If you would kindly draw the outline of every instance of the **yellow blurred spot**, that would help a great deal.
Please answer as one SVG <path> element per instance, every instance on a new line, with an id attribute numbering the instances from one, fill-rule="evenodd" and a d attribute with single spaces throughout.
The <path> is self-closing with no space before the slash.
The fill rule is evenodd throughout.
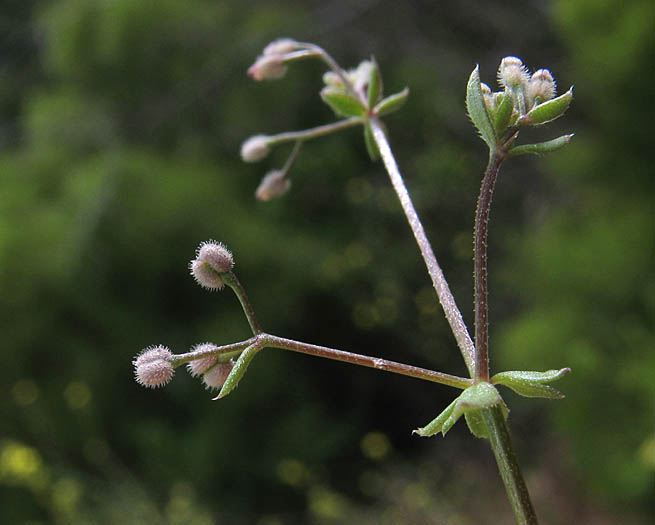
<path id="1" fill-rule="evenodd" d="M 64 391 L 64 398 L 70 408 L 75 410 L 83 408 L 90 403 L 92 395 L 88 386 L 85 382 L 79 381 L 70 382 Z"/>
<path id="2" fill-rule="evenodd" d="M 303 464 L 299 461 L 295 459 L 284 459 L 278 463 L 277 470 L 278 477 L 285 483 L 292 486 L 298 486 L 302 481 L 305 476 L 305 469 Z"/>
<path id="3" fill-rule="evenodd" d="M 372 256 L 368 248 L 364 244 L 357 242 L 349 244 L 345 251 L 345 257 L 350 267 L 356 269 L 365 267 L 370 263 Z"/>
<path id="4" fill-rule="evenodd" d="M 193 513 L 193 500 L 194 492 L 192 486 L 185 482 L 176 482 L 171 488 L 169 501 L 166 507 L 166 513 L 170 523 L 184 523 L 189 521 Z"/>
<path id="5" fill-rule="evenodd" d="M 58 514 L 62 514 L 69 517 L 75 514 L 81 495 L 81 488 L 79 483 L 75 480 L 71 478 L 63 478 L 54 483 L 52 490 L 52 503 Z"/>
<path id="6" fill-rule="evenodd" d="M 97 464 L 105 463 L 109 455 L 109 449 L 106 441 L 96 438 L 91 438 L 86 441 L 83 448 L 84 455 L 88 461 Z"/>
<path id="7" fill-rule="evenodd" d="M 643 465 L 647 468 L 651 470 L 655 470 L 655 435 L 652 435 L 643 442 L 639 448 L 638 454 L 641 461 Z"/>
<path id="8" fill-rule="evenodd" d="M 321 518 L 336 519 L 342 518 L 345 513 L 347 505 L 347 500 L 342 496 L 326 487 L 316 486 L 311 489 L 308 493 L 309 505 L 310 511 L 315 515 Z"/>
<path id="9" fill-rule="evenodd" d="M 11 393 L 16 403 L 21 406 L 27 406 L 33 404 L 38 399 L 39 391 L 37 386 L 34 381 L 25 379 L 16 382 L 11 391 Z"/>
<path id="10" fill-rule="evenodd" d="M 410 508 L 417 508 L 415 509 L 426 507 L 430 501 L 430 494 L 426 486 L 418 482 L 414 482 L 406 485 L 403 491 L 403 497 Z"/>
<path id="11" fill-rule="evenodd" d="M 42 464 L 41 457 L 35 449 L 18 443 L 9 443 L 3 447 L 0 453 L 0 480 L 17 481 L 23 481 L 32 476 L 41 468 Z"/>
<path id="12" fill-rule="evenodd" d="M 367 458 L 377 460 L 381 459 L 388 455 L 391 449 L 391 445 L 389 440 L 386 435 L 380 432 L 370 432 L 364 436 L 360 444 L 362 452 Z"/>

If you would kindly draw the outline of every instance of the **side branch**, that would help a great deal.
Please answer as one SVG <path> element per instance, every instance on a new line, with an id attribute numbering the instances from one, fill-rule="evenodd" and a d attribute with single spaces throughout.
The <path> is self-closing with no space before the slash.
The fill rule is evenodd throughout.
<path id="1" fill-rule="evenodd" d="M 434 287 L 471 376 L 473 377 L 476 350 L 444 275 L 438 263 L 433 250 L 407 190 L 381 124 L 377 118 L 372 118 L 370 122 L 374 137 L 387 171 L 418 245 Z"/>
<path id="2" fill-rule="evenodd" d="M 261 334 L 262 346 L 283 349 L 367 367 L 434 382 L 457 388 L 464 389 L 472 385 L 472 380 L 392 361 L 348 352 L 327 347 L 319 346 L 283 338 L 267 334 Z"/>

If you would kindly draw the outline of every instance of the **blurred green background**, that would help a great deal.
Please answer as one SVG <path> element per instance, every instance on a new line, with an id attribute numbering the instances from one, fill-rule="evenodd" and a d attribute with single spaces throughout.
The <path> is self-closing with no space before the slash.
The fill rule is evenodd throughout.
<path id="1" fill-rule="evenodd" d="M 433 418 L 456 394 L 446 387 L 274 350 L 262 353 L 232 396 L 217 402 L 181 369 L 167 389 L 145 390 L 134 383 L 131 359 L 142 347 L 161 342 L 179 353 L 200 342 L 228 343 L 248 337 L 248 327 L 232 294 L 203 292 L 189 276 L 186 265 L 200 242 L 214 237 L 234 251 L 238 272 L 266 330 L 275 334 L 464 375 L 465 370 L 383 168 L 368 161 L 360 132 L 352 130 L 307 144 L 293 172 L 291 193 L 273 203 L 257 203 L 252 196 L 263 173 L 283 164 L 289 149 L 281 147 L 261 164 L 243 165 L 237 152 L 248 135 L 304 128 L 334 120 L 318 97 L 323 69 L 319 63 L 295 64 L 283 80 L 256 85 L 244 73 L 265 44 L 286 35 L 322 45 L 346 68 L 374 54 L 381 66 L 388 93 L 411 87 L 407 107 L 387 119 L 392 145 L 458 303 L 472 327 L 471 236 L 473 213 L 486 152 L 464 113 L 466 78 L 477 62 L 490 85 L 501 57 L 516 54 L 531 68 L 550 67 L 562 90 L 575 83 L 575 101 L 565 117 L 522 141 L 577 132 L 572 145 L 548 159 L 520 158 L 507 163 L 497 185 L 490 234 L 491 353 L 493 370 L 573 367 L 574 373 L 558 385 L 568 395 L 564 401 L 526 400 L 508 392 L 510 423 L 535 504 L 544 523 L 646 523 L 652 514 L 655 464 L 653 314 L 655 308 L 652 135 L 653 6 L 646 0 L 396 2 L 392 0 L 329 1 L 6 0 L 0 10 L 0 322 L 3 335 L 0 414 L 0 523 L 230 524 L 377 523 L 448 524 L 511 523 L 511 515 L 490 449 L 459 423 L 445 439 L 412 437 L 411 430 Z"/>

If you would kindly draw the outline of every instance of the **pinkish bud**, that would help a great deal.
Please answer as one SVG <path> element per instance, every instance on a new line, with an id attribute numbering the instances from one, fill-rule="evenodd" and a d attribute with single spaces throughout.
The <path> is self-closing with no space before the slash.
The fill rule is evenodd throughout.
<path id="1" fill-rule="evenodd" d="M 284 56 L 276 54 L 274 55 L 261 55 L 256 61 L 248 70 L 248 75 L 256 81 L 279 79 L 285 75 L 287 68 L 284 62 Z"/>
<path id="2" fill-rule="evenodd" d="M 218 389 L 222 387 L 234 366 L 234 362 L 230 360 L 223 363 L 219 363 L 215 365 L 203 374 L 203 382 L 208 389 Z"/>
<path id="3" fill-rule="evenodd" d="M 279 170 L 275 170 L 268 173 L 262 180 L 255 193 L 256 198 L 261 201 L 267 201 L 280 196 L 287 192 L 291 186 L 291 182 L 285 177 L 285 173 Z"/>
<path id="4" fill-rule="evenodd" d="M 190 262 L 189 266 L 190 272 L 198 284 L 204 288 L 211 290 L 218 290 L 222 289 L 225 283 L 219 274 L 215 271 L 206 263 L 197 259 L 195 259 Z"/>
<path id="5" fill-rule="evenodd" d="M 503 86 L 512 89 L 519 87 L 527 88 L 528 82 L 528 73 L 520 58 L 510 56 L 502 59 L 498 73 L 498 79 Z"/>
<path id="6" fill-rule="evenodd" d="M 218 356 L 209 356 L 191 361 L 187 364 L 187 370 L 194 378 L 205 373 L 218 362 Z M 199 344 L 193 347 L 192 351 L 210 351 L 218 347 L 211 343 L 202 343 L 204 344 Z"/>
<path id="7" fill-rule="evenodd" d="M 170 361 L 172 354 L 168 348 L 164 346 L 159 345 L 149 347 L 143 350 L 132 363 L 134 365 L 136 382 L 146 387 L 155 388 L 167 384 L 172 378 L 174 374 L 174 369 Z"/>
<path id="8" fill-rule="evenodd" d="M 225 273 L 231 271 L 234 265 L 234 261 L 231 253 L 223 244 L 212 241 L 204 241 L 199 247 L 197 251 L 197 259 L 210 265 L 213 270 L 219 273 Z"/>
<path id="9" fill-rule="evenodd" d="M 271 55 L 282 55 L 296 50 L 301 47 L 299 43 L 292 39 L 288 38 L 281 38 L 271 42 L 264 48 L 263 53 L 264 56 Z"/>
<path id="10" fill-rule="evenodd" d="M 545 69 L 540 69 L 534 73 L 530 79 L 528 87 L 528 95 L 531 100 L 538 104 L 551 99 L 555 96 L 556 90 L 556 84 L 549 70 Z"/>
<path id="11" fill-rule="evenodd" d="M 257 135 L 247 139 L 241 146 L 241 157 L 246 162 L 256 162 L 261 160 L 267 156 L 270 152 L 269 137 L 264 135 Z"/>
<path id="12" fill-rule="evenodd" d="M 209 241 L 201 244 L 197 251 L 197 257 L 190 262 L 189 266 L 191 274 L 198 283 L 203 287 L 212 290 L 221 289 L 224 285 L 224 281 L 221 274 L 226 273 L 232 270 L 234 263 L 231 252 L 226 247 L 219 243 Z"/>

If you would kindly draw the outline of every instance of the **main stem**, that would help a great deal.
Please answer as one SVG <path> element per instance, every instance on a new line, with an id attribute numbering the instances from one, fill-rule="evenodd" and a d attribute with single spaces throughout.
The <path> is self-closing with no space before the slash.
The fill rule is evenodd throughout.
<path id="1" fill-rule="evenodd" d="M 490 444 L 497 462 L 502 479 L 516 519 L 519 525 L 534 525 L 538 523 L 535 511 L 531 501 L 529 493 L 521 472 L 517 457 L 513 447 L 508 427 L 500 406 L 496 406 L 482 410 L 482 415 L 488 430 Z"/>
<path id="2" fill-rule="evenodd" d="M 475 309 L 475 373 L 474 378 L 475 382 L 489 382 L 488 333 L 487 273 L 487 246 L 489 213 L 494 189 L 500 165 L 505 157 L 494 152 L 490 156 L 481 187 L 476 211 L 474 231 L 474 253 Z"/>
<path id="3" fill-rule="evenodd" d="M 474 367 L 476 350 L 465 325 L 460 311 L 457 306 L 444 275 L 438 263 L 433 250 L 407 190 L 381 124 L 377 118 L 371 118 L 370 123 L 374 138 L 379 150 L 387 171 L 418 245 L 434 287 L 466 364 L 470 374 L 474 376 Z"/>
<path id="4" fill-rule="evenodd" d="M 476 349 L 474 382 L 489 382 L 488 331 L 487 273 L 487 247 L 489 214 L 495 185 L 500 167 L 506 155 L 504 148 L 491 153 L 482 183 L 476 211 L 474 231 L 474 270 L 475 292 L 475 343 Z M 511 505 L 518 525 L 537 525 L 537 519 L 511 440 L 506 420 L 499 405 L 481 411 L 488 432 L 491 446 Z"/>

